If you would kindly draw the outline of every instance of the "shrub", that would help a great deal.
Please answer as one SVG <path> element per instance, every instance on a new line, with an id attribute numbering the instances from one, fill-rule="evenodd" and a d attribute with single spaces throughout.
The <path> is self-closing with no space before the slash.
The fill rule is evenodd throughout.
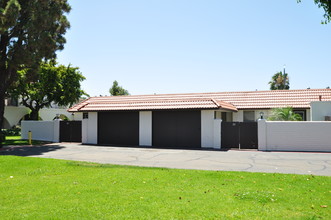
<path id="1" fill-rule="evenodd" d="M 272 111 L 271 116 L 267 118 L 267 120 L 274 121 L 302 121 L 302 117 L 294 112 L 292 107 L 287 107 L 283 108 L 276 108 L 272 109 Z"/>
<path id="2" fill-rule="evenodd" d="M 19 127 L 14 127 L 10 129 L 2 129 L 2 133 L 6 136 L 20 136 L 21 134 L 21 128 Z"/>

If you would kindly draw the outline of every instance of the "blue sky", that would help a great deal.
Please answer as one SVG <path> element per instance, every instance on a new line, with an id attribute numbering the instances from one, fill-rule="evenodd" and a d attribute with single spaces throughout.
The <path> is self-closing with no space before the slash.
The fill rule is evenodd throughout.
<path id="1" fill-rule="evenodd" d="M 64 50 L 58 53 L 58 62 L 79 67 L 86 79 L 82 84 L 83 89 L 92 96 L 109 95 L 109 89 L 115 79 L 132 94 L 154 94 L 235 91 L 269 90 L 268 84 L 273 74 L 283 69 L 284 63 L 290 78 L 290 89 L 325 88 L 331 85 L 331 23 L 323 26 L 320 22 L 323 18 L 323 10 L 318 8 L 311 0 L 304 0 L 299 4 L 294 0 L 239 0 L 235 1 L 217 0 L 103 0 L 93 1 L 81 0 L 77 1 L 69 0 L 72 10 L 68 17 L 72 28 L 66 33 L 67 43 Z"/>

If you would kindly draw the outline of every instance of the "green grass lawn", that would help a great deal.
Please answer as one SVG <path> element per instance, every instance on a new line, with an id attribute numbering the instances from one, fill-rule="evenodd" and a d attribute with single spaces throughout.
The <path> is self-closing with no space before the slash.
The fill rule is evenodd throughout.
<path id="1" fill-rule="evenodd" d="M 100 164 L 28 157 L 0 156 L 0 219 L 331 219 L 331 177 L 305 175 L 267 174 L 259 173 L 206 171 L 135 167 Z"/>
<path id="2" fill-rule="evenodd" d="M 6 136 L 6 141 L 2 143 L 4 144 L 2 145 L 29 145 L 29 144 L 28 140 L 22 140 L 20 136 Z M 39 145 L 47 143 L 48 142 L 40 141 L 32 140 L 32 145 Z"/>

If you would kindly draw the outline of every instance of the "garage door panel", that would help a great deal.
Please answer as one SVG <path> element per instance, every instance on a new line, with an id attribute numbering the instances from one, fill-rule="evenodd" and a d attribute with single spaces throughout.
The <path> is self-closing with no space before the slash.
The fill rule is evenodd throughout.
<path id="1" fill-rule="evenodd" d="M 98 144 L 109 145 L 122 145 L 137 146 L 139 143 L 139 112 L 98 112 Z"/>
<path id="2" fill-rule="evenodd" d="M 169 148 L 197 148 L 201 147 L 201 115 L 200 111 L 158 111 L 153 113 L 153 132 L 152 136 L 153 140 L 153 146 Z"/>

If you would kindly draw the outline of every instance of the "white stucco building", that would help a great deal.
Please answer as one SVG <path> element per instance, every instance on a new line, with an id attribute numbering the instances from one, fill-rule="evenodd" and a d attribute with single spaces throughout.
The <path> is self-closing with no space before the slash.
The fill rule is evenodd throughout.
<path id="1" fill-rule="evenodd" d="M 86 100 L 69 109 L 69 111 L 75 113 L 79 112 L 83 113 L 82 128 L 82 142 L 88 144 L 110 145 L 143 146 L 183 148 L 211 148 L 220 149 L 222 145 L 230 145 L 225 142 L 227 134 L 224 133 L 224 129 L 230 129 L 238 122 L 256 122 L 260 117 L 267 118 L 273 108 L 285 107 L 290 106 L 297 113 L 301 115 L 304 121 L 323 121 L 331 117 L 331 89 L 306 89 L 304 90 L 284 90 L 262 91 L 234 92 L 200 93 L 157 95 L 137 95 L 110 97 L 93 97 Z M 256 130 L 255 140 L 247 138 L 246 142 L 253 142 L 251 146 L 257 148 L 257 125 L 251 128 L 247 126 L 246 131 Z M 230 123 L 228 128 L 223 127 L 226 123 Z"/>

